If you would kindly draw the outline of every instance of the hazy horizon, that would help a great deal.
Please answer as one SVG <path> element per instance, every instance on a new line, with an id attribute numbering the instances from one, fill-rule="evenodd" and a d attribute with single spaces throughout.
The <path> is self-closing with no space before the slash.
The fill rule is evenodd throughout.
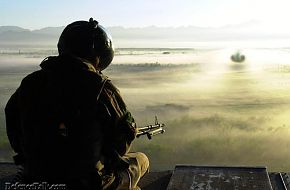
<path id="1" fill-rule="evenodd" d="M 232 25 L 227 27 L 217 28 L 176 27 L 178 28 L 171 27 L 167 28 L 157 27 L 135 28 L 127 29 L 120 27 L 107 28 L 113 37 L 113 42 L 116 49 L 121 48 L 193 48 L 197 49 L 224 48 L 286 48 L 290 47 L 290 33 L 270 34 L 266 32 L 252 32 L 249 26 Z M 64 27 L 50 28 L 45 28 L 41 30 L 29 31 L 21 28 L 13 27 L 0 27 L 0 50 L 8 50 L 35 49 L 40 48 L 45 49 L 56 50 L 58 39 Z"/>

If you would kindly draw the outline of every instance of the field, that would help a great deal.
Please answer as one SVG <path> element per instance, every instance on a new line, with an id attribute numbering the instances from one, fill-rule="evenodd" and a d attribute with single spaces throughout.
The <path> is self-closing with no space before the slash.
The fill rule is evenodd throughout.
<path id="1" fill-rule="evenodd" d="M 165 134 L 157 136 L 151 140 L 141 137 L 134 142 L 133 150 L 145 152 L 150 158 L 152 170 L 171 169 L 177 164 L 210 165 L 236 165 L 267 166 L 270 171 L 290 171 L 290 53 L 288 49 L 245 49 L 246 61 L 242 63 L 234 63 L 230 61 L 230 56 L 236 50 L 228 49 L 120 49 L 117 53 L 113 63 L 105 72 L 119 89 L 139 126 L 143 126 L 154 122 L 154 116 L 158 115 L 159 121 L 166 124 L 166 130 Z M 20 83 L 22 78 L 28 73 L 37 69 L 39 63 L 48 52 L 44 51 L 27 53 L 13 52 L 0 54 L 0 139 L 0 160 L 11 160 L 12 152 L 9 147 L 5 132 L 5 122 L 3 110 L 8 99 Z"/>

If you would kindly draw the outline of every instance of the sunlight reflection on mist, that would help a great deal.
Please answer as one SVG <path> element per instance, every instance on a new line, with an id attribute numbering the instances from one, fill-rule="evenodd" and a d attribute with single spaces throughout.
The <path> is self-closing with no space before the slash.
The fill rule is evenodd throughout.
<path id="1" fill-rule="evenodd" d="M 166 123 L 166 133 L 155 138 L 151 141 L 144 139 L 137 139 L 134 149 L 138 151 L 142 151 L 150 156 L 152 169 L 170 169 L 176 164 L 189 163 L 193 164 L 254 165 L 267 165 L 270 170 L 290 170 L 289 138 L 290 130 L 289 108 L 290 102 L 290 50 L 286 48 L 282 49 L 234 48 L 188 49 L 170 49 L 132 49 L 118 50 L 111 66 L 104 71 L 120 90 L 129 108 L 140 126 L 152 123 L 156 114 L 160 121 Z M 3 108 L 9 97 L 18 86 L 22 78 L 28 73 L 37 69 L 42 58 L 29 54 L 29 59 L 23 55 L 0 56 L 0 66 L 1 122 L 1 126 L 5 126 Z M 246 57 L 245 61 L 241 63 L 232 62 L 230 56 L 240 50 Z M 4 150 L 8 149 L 7 139 L 5 136 L 6 141 L 0 145 Z M 4 136 L 4 132 L 0 135 Z"/>

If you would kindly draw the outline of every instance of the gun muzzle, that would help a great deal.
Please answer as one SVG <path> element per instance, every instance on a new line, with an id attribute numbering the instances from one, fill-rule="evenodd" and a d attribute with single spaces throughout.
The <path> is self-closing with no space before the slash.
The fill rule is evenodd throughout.
<path id="1" fill-rule="evenodd" d="M 148 139 L 150 139 L 151 141 L 152 137 L 152 136 L 164 133 L 166 131 L 162 128 L 158 128 L 158 129 L 148 132 L 147 135 Z"/>

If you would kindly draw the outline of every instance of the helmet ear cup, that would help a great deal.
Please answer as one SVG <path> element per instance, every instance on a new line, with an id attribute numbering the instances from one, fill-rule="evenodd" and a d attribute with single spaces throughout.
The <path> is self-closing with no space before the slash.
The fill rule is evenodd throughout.
<path id="1" fill-rule="evenodd" d="M 111 35 L 109 34 L 103 26 L 99 25 L 98 26 L 95 30 L 94 35 L 94 50 L 96 53 L 100 58 L 99 64 L 98 67 L 101 70 L 103 70 L 108 67 L 108 65 L 112 62 L 114 55 L 114 49 Z"/>

